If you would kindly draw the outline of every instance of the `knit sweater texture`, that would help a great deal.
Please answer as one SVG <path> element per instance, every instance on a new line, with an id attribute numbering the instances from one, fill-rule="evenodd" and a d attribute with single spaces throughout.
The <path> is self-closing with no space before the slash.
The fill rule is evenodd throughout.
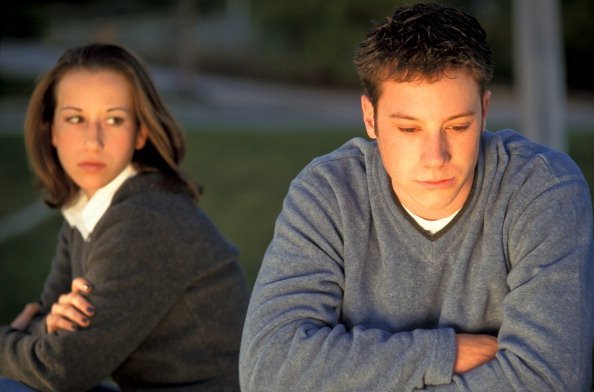
<path id="1" fill-rule="evenodd" d="M 157 173 L 138 174 L 126 181 L 116 193 L 110 207 L 98 223 L 87 241 L 83 240 L 79 232 L 65 223 L 60 231 L 56 253 L 40 299 L 43 314 L 47 314 L 60 295 L 69 292 L 72 279 L 81 275 L 93 284 L 93 292 L 87 297 L 96 310 L 89 327 L 73 332 L 63 331 L 47 334 L 43 317 L 36 318 L 30 330 L 22 332 L 6 327 L 0 328 L 0 374 L 23 382 L 42 391 L 86 391 L 110 375 L 124 391 L 238 391 L 238 357 L 240 337 L 247 304 L 247 293 L 243 272 L 237 261 L 237 250 L 224 239 L 204 213 L 196 207 L 184 186 Z"/>
<path id="2" fill-rule="evenodd" d="M 243 334 L 240 358 L 240 380 L 243 391 L 540 391 L 590 391 L 592 357 L 594 265 L 592 243 L 592 205 L 588 186 L 577 166 L 567 155 L 533 143 L 514 131 L 483 132 L 472 191 L 459 214 L 444 228 L 433 235 L 423 230 L 397 201 L 375 142 L 356 138 L 330 154 L 313 160 L 292 182 L 254 287 Z M 461 375 L 454 375 L 455 336 L 458 332 L 497 335 L 499 350 L 494 360 Z"/>

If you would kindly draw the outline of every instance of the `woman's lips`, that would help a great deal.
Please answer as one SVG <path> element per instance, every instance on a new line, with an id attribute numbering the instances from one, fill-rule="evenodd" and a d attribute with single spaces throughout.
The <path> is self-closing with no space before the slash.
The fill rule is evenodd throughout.
<path id="1" fill-rule="evenodd" d="M 96 171 L 100 170 L 105 167 L 105 164 L 104 164 L 100 162 L 88 161 L 84 161 L 86 162 L 80 162 L 78 166 L 82 169 L 88 171 Z"/>

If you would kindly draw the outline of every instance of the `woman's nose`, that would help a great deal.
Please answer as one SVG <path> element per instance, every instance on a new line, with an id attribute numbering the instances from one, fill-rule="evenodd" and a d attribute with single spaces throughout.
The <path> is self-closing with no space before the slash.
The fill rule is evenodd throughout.
<path id="1" fill-rule="evenodd" d="M 99 121 L 94 121 L 89 123 L 85 133 L 85 145 L 89 148 L 94 149 L 98 149 L 103 147 L 103 136 L 104 138 L 102 127 Z"/>

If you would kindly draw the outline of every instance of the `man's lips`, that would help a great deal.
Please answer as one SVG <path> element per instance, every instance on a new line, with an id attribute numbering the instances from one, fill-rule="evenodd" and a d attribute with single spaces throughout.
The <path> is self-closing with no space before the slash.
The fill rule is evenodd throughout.
<path id="1" fill-rule="evenodd" d="M 429 189 L 440 189 L 447 188 L 453 185 L 455 179 L 453 178 L 447 178 L 449 179 L 431 180 L 420 180 L 416 182 L 419 184 L 423 187 Z"/>

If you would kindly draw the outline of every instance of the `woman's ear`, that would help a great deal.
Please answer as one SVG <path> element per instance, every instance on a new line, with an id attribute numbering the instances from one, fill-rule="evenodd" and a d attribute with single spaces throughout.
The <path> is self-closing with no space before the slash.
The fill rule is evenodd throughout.
<path id="1" fill-rule="evenodd" d="M 143 148 L 148 138 L 148 131 L 147 127 L 143 124 L 141 124 L 138 130 L 136 137 L 135 149 L 139 150 Z"/>
<path id="2" fill-rule="evenodd" d="M 53 124 L 50 124 L 49 128 L 50 138 L 51 143 L 54 148 L 57 148 L 56 143 L 57 145 L 55 134 L 54 136 L 53 128 Z"/>
<path id="3" fill-rule="evenodd" d="M 361 95 L 361 102 L 363 117 L 364 124 L 368 135 L 371 139 L 376 139 L 377 137 L 375 130 L 375 112 L 374 107 L 371 101 L 367 95 Z"/>

